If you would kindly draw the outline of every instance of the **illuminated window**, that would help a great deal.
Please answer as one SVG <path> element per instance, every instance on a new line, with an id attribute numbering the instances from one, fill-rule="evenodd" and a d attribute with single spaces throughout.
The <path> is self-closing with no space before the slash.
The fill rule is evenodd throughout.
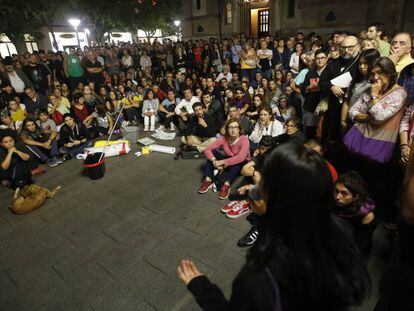
<path id="1" fill-rule="evenodd" d="M 232 24 L 232 7 L 231 3 L 227 3 L 226 6 L 226 24 Z"/>

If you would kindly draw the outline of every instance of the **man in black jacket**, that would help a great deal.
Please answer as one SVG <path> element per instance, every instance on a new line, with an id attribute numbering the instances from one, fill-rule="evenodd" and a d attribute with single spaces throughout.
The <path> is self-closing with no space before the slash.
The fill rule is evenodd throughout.
<path id="1" fill-rule="evenodd" d="M 213 119 L 215 126 L 216 132 L 223 124 L 225 119 L 224 114 L 224 110 L 223 106 L 219 100 L 214 98 L 213 98 L 212 94 L 211 94 L 207 92 L 203 94 L 202 98 L 202 102 L 204 103 L 206 110 L 206 114 L 210 115 Z"/>
<path id="2" fill-rule="evenodd" d="M 303 118 L 304 132 L 307 139 L 315 138 L 316 134 L 316 130 L 319 119 L 319 117 L 315 114 L 315 110 L 322 98 L 327 97 L 328 94 L 323 94 L 321 90 L 321 80 L 326 80 L 327 70 L 325 70 L 327 65 L 328 56 L 326 51 L 321 49 L 316 51 L 315 56 L 315 68 L 310 70 L 306 75 L 304 81 L 301 86 L 301 91 L 302 95 L 305 99 L 303 106 Z"/>
<path id="3" fill-rule="evenodd" d="M 182 137 L 182 143 L 187 144 L 184 148 L 185 151 L 189 151 L 197 149 L 200 153 L 203 152 L 208 145 L 215 141 L 216 128 L 214 120 L 212 116 L 206 113 L 206 107 L 204 103 L 197 102 L 192 105 L 194 112 L 194 114 L 189 121 L 186 129 L 185 136 Z"/>
<path id="4" fill-rule="evenodd" d="M 358 40 L 355 36 L 348 36 L 343 40 L 341 45 L 342 49 L 342 56 L 333 60 L 328 64 L 326 80 L 321 81 L 321 88 L 323 93 L 329 94 L 328 100 L 329 102 L 328 109 L 324 117 L 322 133 L 322 142 L 323 146 L 327 147 L 327 157 L 332 159 L 335 156 L 336 150 L 331 150 L 333 146 L 337 146 L 341 136 L 341 125 L 340 121 L 342 104 L 346 88 L 332 84 L 331 80 L 338 77 L 348 71 L 354 81 L 358 71 L 358 60 L 360 53 L 360 48 Z"/>

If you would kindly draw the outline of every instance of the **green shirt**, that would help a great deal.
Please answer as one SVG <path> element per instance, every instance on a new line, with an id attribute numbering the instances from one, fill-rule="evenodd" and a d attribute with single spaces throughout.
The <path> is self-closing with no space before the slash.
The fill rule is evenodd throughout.
<path id="1" fill-rule="evenodd" d="M 390 53 L 390 44 L 388 42 L 381 40 L 380 39 L 378 50 L 382 58 L 383 57 L 388 57 Z"/>
<path id="2" fill-rule="evenodd" d="M 74 55 L 69 55 L 68 58 L 68 72 L 70 77 L 79 77 L 83 76 L 84 72 L 82 67 L 81 65 L 81 61 L 78 56 Z"/>

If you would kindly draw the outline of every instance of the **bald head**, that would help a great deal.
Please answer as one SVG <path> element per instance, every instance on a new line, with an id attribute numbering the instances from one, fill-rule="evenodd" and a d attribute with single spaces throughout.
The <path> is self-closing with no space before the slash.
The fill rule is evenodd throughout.
<path id="1" fill-rule="evenodd" d="M 408 33 L 398 33 L 393 39 L 391 43 L 391 54 L 397 55 L 401 58 L 405 55 L 410 55 L 412 43 L 411 40 L 411 35 Z"/>
<path id="2" fill-rule="evenodd" d="M 356 45 L 358 43 L 358 39 L 355 36 L 351 35 L 349 36 L 348 36 L 343 40 L 342 45 L 343 46 Z"/>
<path id="3" fill-rule="evenodd" d="M 357 56 L 360 50 L 358 39 L 355 36 L 351 35 L 352 36 L 348 36 L 342 41 L 341 48 L 342 46 L 343 57 L 346 59 L 353 58 Z"/>

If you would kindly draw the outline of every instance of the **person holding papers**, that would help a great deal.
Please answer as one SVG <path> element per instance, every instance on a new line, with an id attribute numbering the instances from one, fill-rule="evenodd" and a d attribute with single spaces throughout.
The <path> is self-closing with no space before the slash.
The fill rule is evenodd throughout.
<path id="1" fill-rule="evenodd" d="M 329 103 L 328 108 L 323 121 L 321 142 L 326 150 L 326 156 L 331 162 L 336 163 L 335 155 L 339 154 L 336 149 L 339 145 L 341 134 L 341 113 L 342 105 L 346 91 L 351 81 L 355 79 L 358 71 L 358 60 L 360 53 L 360 48 L 358 40 L 355 36 L 348 36 L 341 42 L 341 57 L 334 59 L 328 64 L 326 78 L 325 80 L 320 82 L 322 92 L 327 95 Z M 348 86 L 347 84 L 342 82 L 348 82 Z"/>

